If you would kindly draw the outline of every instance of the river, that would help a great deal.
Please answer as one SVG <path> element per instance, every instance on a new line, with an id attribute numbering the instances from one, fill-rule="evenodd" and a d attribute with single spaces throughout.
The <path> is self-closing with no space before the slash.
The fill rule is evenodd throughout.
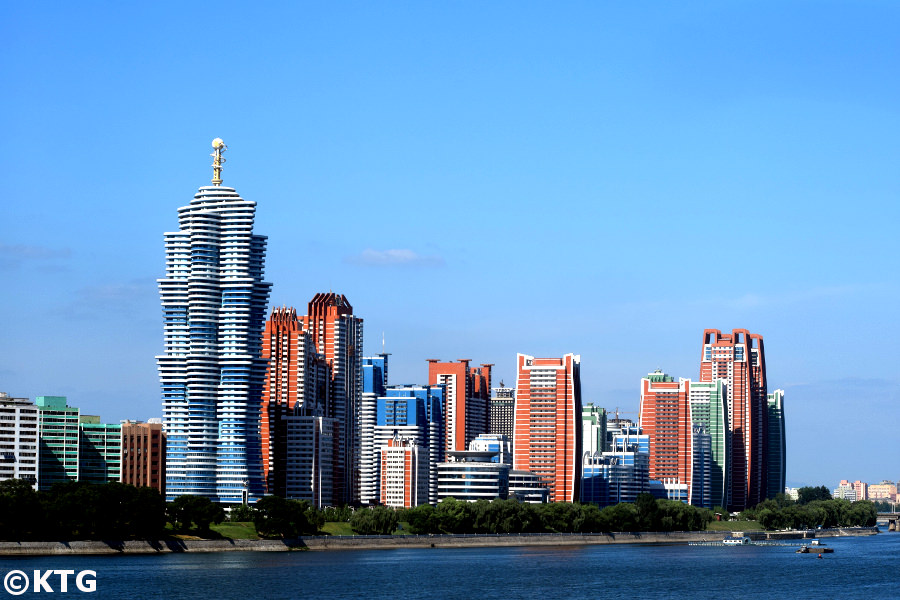
<path id="1" fill-rule="evenodd" d="M 68 576 L 69 595 L 111 599 L 198 598 L 218 600 L 248 600 L 258 598 L 368 598 L 464 600 L 546 598 L 636 599 L 655 598 L 685 598 L 700 599 L 793 597 L 798 598 L 862 598 L 882 600 L 898 596 L 900 588 L 900 533 L 884 533 L 874 536 L 824 539 L 836 551 L 822 559 L 794 553 L 796 547 L 700 547 L 681 545 L 650 545 L 411 549 L 275 553 L 267 552 L 98 556 L 7 557 L 0 559 L 0 577 L 19 570 L 32 579 L 34 570 L 96 571 L 96 593 L 82 593 L 75 587 L 75 575 Z M 47 585 L 59 593 L 60 575 L 49 576 Z M 34 597 L 33 587 L 19 597 Z"/>

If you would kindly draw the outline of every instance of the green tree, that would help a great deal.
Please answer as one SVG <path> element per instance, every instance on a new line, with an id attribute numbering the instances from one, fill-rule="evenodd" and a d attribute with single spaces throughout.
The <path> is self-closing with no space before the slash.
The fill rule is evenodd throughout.
<path id="1" fill-rule="evenodd" d="M 167 509 L 169 520 L 172 524 L 174 529 L 183 531 L 191 529 L 192 526 L 200 532 L 208 532 L 212 523 L 218 524 L 224 521 L 225 513 L 223 508 L 203 496 L 183 495 L 176 498 L 173 502 L 168 504 Z"/>
<path id="2" fill-rule="evenodd" d="M 661 516 L 657 500 L 650 494 L 645 492 L 638 495 L 635 501 L 634 505 L 637 512 L 637 523 L 639 531 L 659 531 L 661 528 Z"/>
<path id="3" fill-rule="evenodd" d="M 797 504 L 803 505 L 818 500 L 824 501 L 832 499 L 831 493 L 826 486 L 822 485 L 817 487 L 805 486 L 798 489 L 798 497 Z"/>
<path id="4" fill-rule="evenodd" d="M 37 494 L 30 483 L 19 479 L 8 479 L 0 483 L 0 540 L 15 541 L 33 539 L 35 533 L 34 526 L 41 522 L 42 513 Z"/>
<path id="5" fill-rule="evenodd" d="M 440 529 L 438 519 L 435 513 L 435 508 L 429 504 L 424 504 L 417 507 L 409 509 L 405 511 L 403 517 L 408 523 L 410 532 L 414 534 L 422 534 L 439 533 Z"/>
<path id="6" fill-rule="evenodd" d="M 451 497 L 442 499 L 436 508 L 436 514 L 441 530 L 447 533 L 471 533 L 474 528 L 474 515 L 470 503 L 457 500 Z"/>
<path id="7" fill-rule="evenodd" d="M 242 504 L 232 508 L 229 514 L 229 522 L 248 522 L 253 520 L 253 508 L 247 505 Z"/>
<path id="8" fill-rule="evenodd" d="M 253 521 L 258 533 L 262 536 L 290 539 L 303 535 L 315 535 L 324 523 L 324 514 L 305 500 L 290 500 L 275 496 L 266 496 L 255 503 L 253 514 Z"/>
<path id="9" fill-rule="evenodd" d="M 354 532 L 360 535 L 390 535 L 395 531 L 399 522 L 399 516 L 397 512 L 390 508 L 382 506 L 377 506 L 370 508 L 361 508 L 356 510 L 353 514 L 350 520 L 350 525 Z"/>

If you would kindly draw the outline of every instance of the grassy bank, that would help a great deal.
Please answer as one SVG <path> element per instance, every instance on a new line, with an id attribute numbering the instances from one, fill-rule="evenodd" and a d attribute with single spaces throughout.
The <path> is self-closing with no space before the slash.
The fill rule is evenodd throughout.
<path id="1" fill-rule="evenodd" d="M 709 531 L 757 531 L 763 529 L 757 521 L 712 521 L 705 529 Z"/>

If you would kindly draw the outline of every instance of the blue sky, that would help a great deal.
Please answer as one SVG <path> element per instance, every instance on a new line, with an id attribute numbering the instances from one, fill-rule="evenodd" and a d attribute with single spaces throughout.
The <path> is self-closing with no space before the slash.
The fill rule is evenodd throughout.
<path id="1" fill-rule="evenodd" d="M 380 351 L 383 331 L 394 383 L 423 383 L 427 358 L 496 363 L 496 382 L 514 382 L 515 354 L 581 354 L 584 400 L 632 414 L 638 410 L 639 378 L 658 367 L 677 377 L 698 377 L 703 328 L 746 328 L 765 336 L 769 387 L 786 389 L 789 483 L 835 486 L 839 479 L 900 479 L 900 392 L 896 372 L 900 195 L 899 7 L 894 2 L 552 3 L 513 2 L 278 4 L 249 8 L 239 3 L 33 3 L 6 3 L 0 11 L 0 72 L 3 125 L 0 141 L 0 340 L 0 390 L 19 396 L 68 395 L 72 404 L 111 421 L 161 414 L 154 356 L 162 349 L 162 322 L 155 281 L 164 271 L 163 232 L 177 228 L 177 209 L 211 178 L 210 140 L 221 136 L 229 146 L 223 181 L 258 203 L 256 232 L 269 236 L 266 278 L 274 284 L 271 302 L 303 308 L 316 291 L 344 292 L 365 322 L 367 355 Z"/>

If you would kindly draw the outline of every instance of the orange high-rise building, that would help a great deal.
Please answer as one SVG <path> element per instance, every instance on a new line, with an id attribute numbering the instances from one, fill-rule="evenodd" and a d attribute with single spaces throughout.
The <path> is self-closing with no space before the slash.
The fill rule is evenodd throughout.
<path id="1" fill-rule="evenodd" d="M 765 499 L 767 491 L 767 433 L 768 427 L 766 367 L 762 336 L 743 329 L 734 329 L 731 334 L 723 334 L 717 329 L 705 329 L 701 359 L 700 382 L 711 382 L 720 379 L 726 380 L 727 394 L 728 428 L 730 436 L 730 454 L 726 476 L 726 500 L 728 509 L 737 511 L 754 506 Z"/>
<path id="2" fill-rule="evenodd" d="M 691 410 L 690 403 L 690 380 L 677 381 L 658 371 L 641 380 L 640 425 L 642 433 L 649 436 L 650 459 L 649 464 L 649 478 L 654 480 L 674 482 L 685 485 L 687 490 L 687 499 L 691 497 L 693 455 Z"/>
<path id="3" fill-rule="evenodd" d="M 308 314 L 301 318 L 304 328 L 311 336 L 315 348 L 323 356 L 328 367 L 328 385 L 325 410 L 325 416 L 336 420 L 334 464 L 334 486 L 335 502 L 350 503 L 359 501 L 360 465 L 361 446 L 359 436 L 361 425 L 359 411 L 363 387 L 362 373 L 363 320 L 353 315 L 353 308 L 345 296 L 329 292 L 316 294 L 308 305 Z"/>
<path id="4" fill-rule="evenodd" d="M 263 394 L 261 417 L 261 433 L 263 472 L 266 493 L 286 496 L 288 417 L 296 416 L 323 417 L 327 398 L 326 373 L 325 361 L 314 347 L 312 336 L 305 330 L 294 308 L 273 308 L 264 330 L 262 356 L 267 362 L 267 371 Z"/>
<path id="5" fill-rule="evenodd" d="M 469 367 L 470 359 L 461 359 L 456 362 L 441 362 L 437 359 L 429 359 L 429 385 L 443 384 L 446 388 L 444 399 L 445 451 L 467 450 L 469 443 L 479 435 L 487 433 L 491 384 L 491 372 L 492 364 L 483 364 L 479 367 Z"/>
<path id="6" fill-rule="evenodd" d="M 556 502 L 572 502 L 580 500 L 581 460 L 581 416 L 580 355 L 567 354 L 561 358 L 536 358 L 522 354 L 517 354 L 517 381 L 514 434 L 514 469 L 533 472 L 547 482 L 550 490 L 550 500 Z"/>

